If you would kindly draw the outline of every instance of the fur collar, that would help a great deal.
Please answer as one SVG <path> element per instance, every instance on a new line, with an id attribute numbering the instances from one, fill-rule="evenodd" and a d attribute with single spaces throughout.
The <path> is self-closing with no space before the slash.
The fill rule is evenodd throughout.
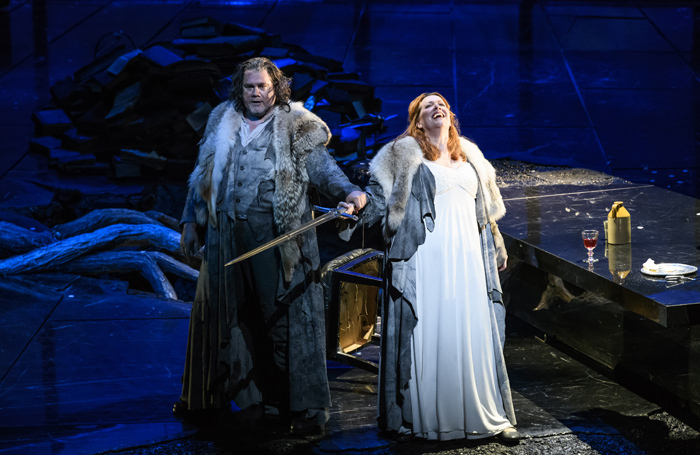
<path id="1" fill-rule="evenodd" d="M 271 145 L 275 156 L 275 190 L 273 202 L 274 218 L 278 233 L 284 233 L 299 226 L 307 205 L 305 201 L 309 180 L 306 168 L 307 155 L 317 146 L 327 145 L 331 136 L 330 130 L 320 118 L 303 107 L 301 103 L 290 103 L 289 111 L 275 107 Z M 231 144 L 238 134 L 244 120 L 241 114 L 237 112 L 229 100 L 217 106 L 211 113 L 200 146 L 198 159 L 194 170 L 189 179 L 189 186 L 193 189 L 197 211 L 197 221 L 201 226 L 210 223 L 213 227 L 217 225 L 216 210 L 217 192 L 229 160 Z M 285 272 L 289 272 L 302 256 L 296 242 L 289 241 L 280 246 L 285 267 Z"/>
<path id="2" fill-rule="evenodd" d="M 403 219 L 411 190 L 413 177 L 422 163 L 423 154 L 417 141 L 413 137 L 407 136 L 391 142 L 383 147 L 369 165 L 371 174 L 381 186 L 385 196 L 387 209 L 384 222 L 390 232 L 395 232 Z M 505 215 L 506 211 L 496 181 L 495 169 L 484 157 L 481 151 L 473 142 L 461 137 L 460 142 L 469 162 L 474 166 L 479 177 L 487 214 L 489 221 L 497 221 Z"/>

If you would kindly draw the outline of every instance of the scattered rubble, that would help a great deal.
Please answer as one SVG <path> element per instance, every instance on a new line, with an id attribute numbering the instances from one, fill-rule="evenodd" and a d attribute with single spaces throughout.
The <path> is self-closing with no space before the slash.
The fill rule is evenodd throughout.
<path id="1" fill-rule="evenodd" d="M 503 159 L 490 161 L 497 171 L 497 184 L 501 187 L 544 185 L 607 185 L 615 183 L 630 183 L 623 179 L 590 169 L 543 165 Z"/>

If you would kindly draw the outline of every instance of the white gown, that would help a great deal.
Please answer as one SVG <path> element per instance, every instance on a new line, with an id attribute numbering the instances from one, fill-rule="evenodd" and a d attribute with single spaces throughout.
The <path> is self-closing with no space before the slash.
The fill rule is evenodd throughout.
<path id="1" fill-rule="evenodd" d="M 478 184 L 473 167 L 465 162 L 459 169 L 449 168 L 424 160 L 436 179 L 435 213 L 436 211 L 434 232 L 426 231 L 426 241 L 416 252 L 416 314 L 418 321 L 412 337 L 412 363 L 409 387 L 413 419 L 413 434 L 418 437 L 434 440 L 446 440 L 463 438 L 476 439 L 495 435 L 511 425 L 506 416 L 499 388 L 494 351 L 493 335 L 491 328 L 483 260 L 475 214 L 475 198 Z"/>

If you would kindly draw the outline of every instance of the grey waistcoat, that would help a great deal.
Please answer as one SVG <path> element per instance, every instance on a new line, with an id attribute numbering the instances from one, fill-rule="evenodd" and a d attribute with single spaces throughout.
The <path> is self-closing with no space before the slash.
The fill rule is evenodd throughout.
<path id="1" fill-rule="evenodd" d="M 274 171 L 275 157 L 269 148 L 272 132 L 272 121 L 264 125 L 262 134 L 254 139 L 245 147 L 241 145 L 240 135 L 236 134 L 230 155 L 227 172 L 228 178 L 222 179 L 217 204 L 218 209 L 226 211 L 232 219 L 247 219 L 251 212 L 271 214 L 273 210 L 272 203 L 274 188 Z"/>

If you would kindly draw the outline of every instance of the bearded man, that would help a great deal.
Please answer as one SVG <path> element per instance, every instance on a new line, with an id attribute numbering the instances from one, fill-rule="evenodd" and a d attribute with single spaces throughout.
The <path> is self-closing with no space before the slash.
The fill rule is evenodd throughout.
<path id="1" fill-rule="evenodd" d="M 226 408 L 231 400 L 244 411 L 240 414 L 258 417 L 263 413 L 276 414 L 289 419 L 291 433 L 303 435 L 322 431 L 329 417 L 330 396 L 326 371 L 323 293 L 319 279 L 320 261 L 315 232 L 310 230 L 287 242 L 231 266 L 225 266 L 229 261 L 312 219 L 308 193 L 311 186 L 351 211 L 361 209 L 366 203 L 366 195 L 348 180 L 325 148 L 331 136 L 326 123 L 298 103 L 290 102 L 290 81 L 273 62 L 265 58 L 253 58 L 240 64 L 232 78 L 229 99 L 215 108 L 209 116 L 195 168 L 189 179 L 189 193 L 182 219 L 181 248 L 187 258 L 201 251 L 198 230 L 206 230 L 201 269 L 191 315 L 182 394 L 174 409 L 176 415 L 198 410 L 216 410 Z"/>

